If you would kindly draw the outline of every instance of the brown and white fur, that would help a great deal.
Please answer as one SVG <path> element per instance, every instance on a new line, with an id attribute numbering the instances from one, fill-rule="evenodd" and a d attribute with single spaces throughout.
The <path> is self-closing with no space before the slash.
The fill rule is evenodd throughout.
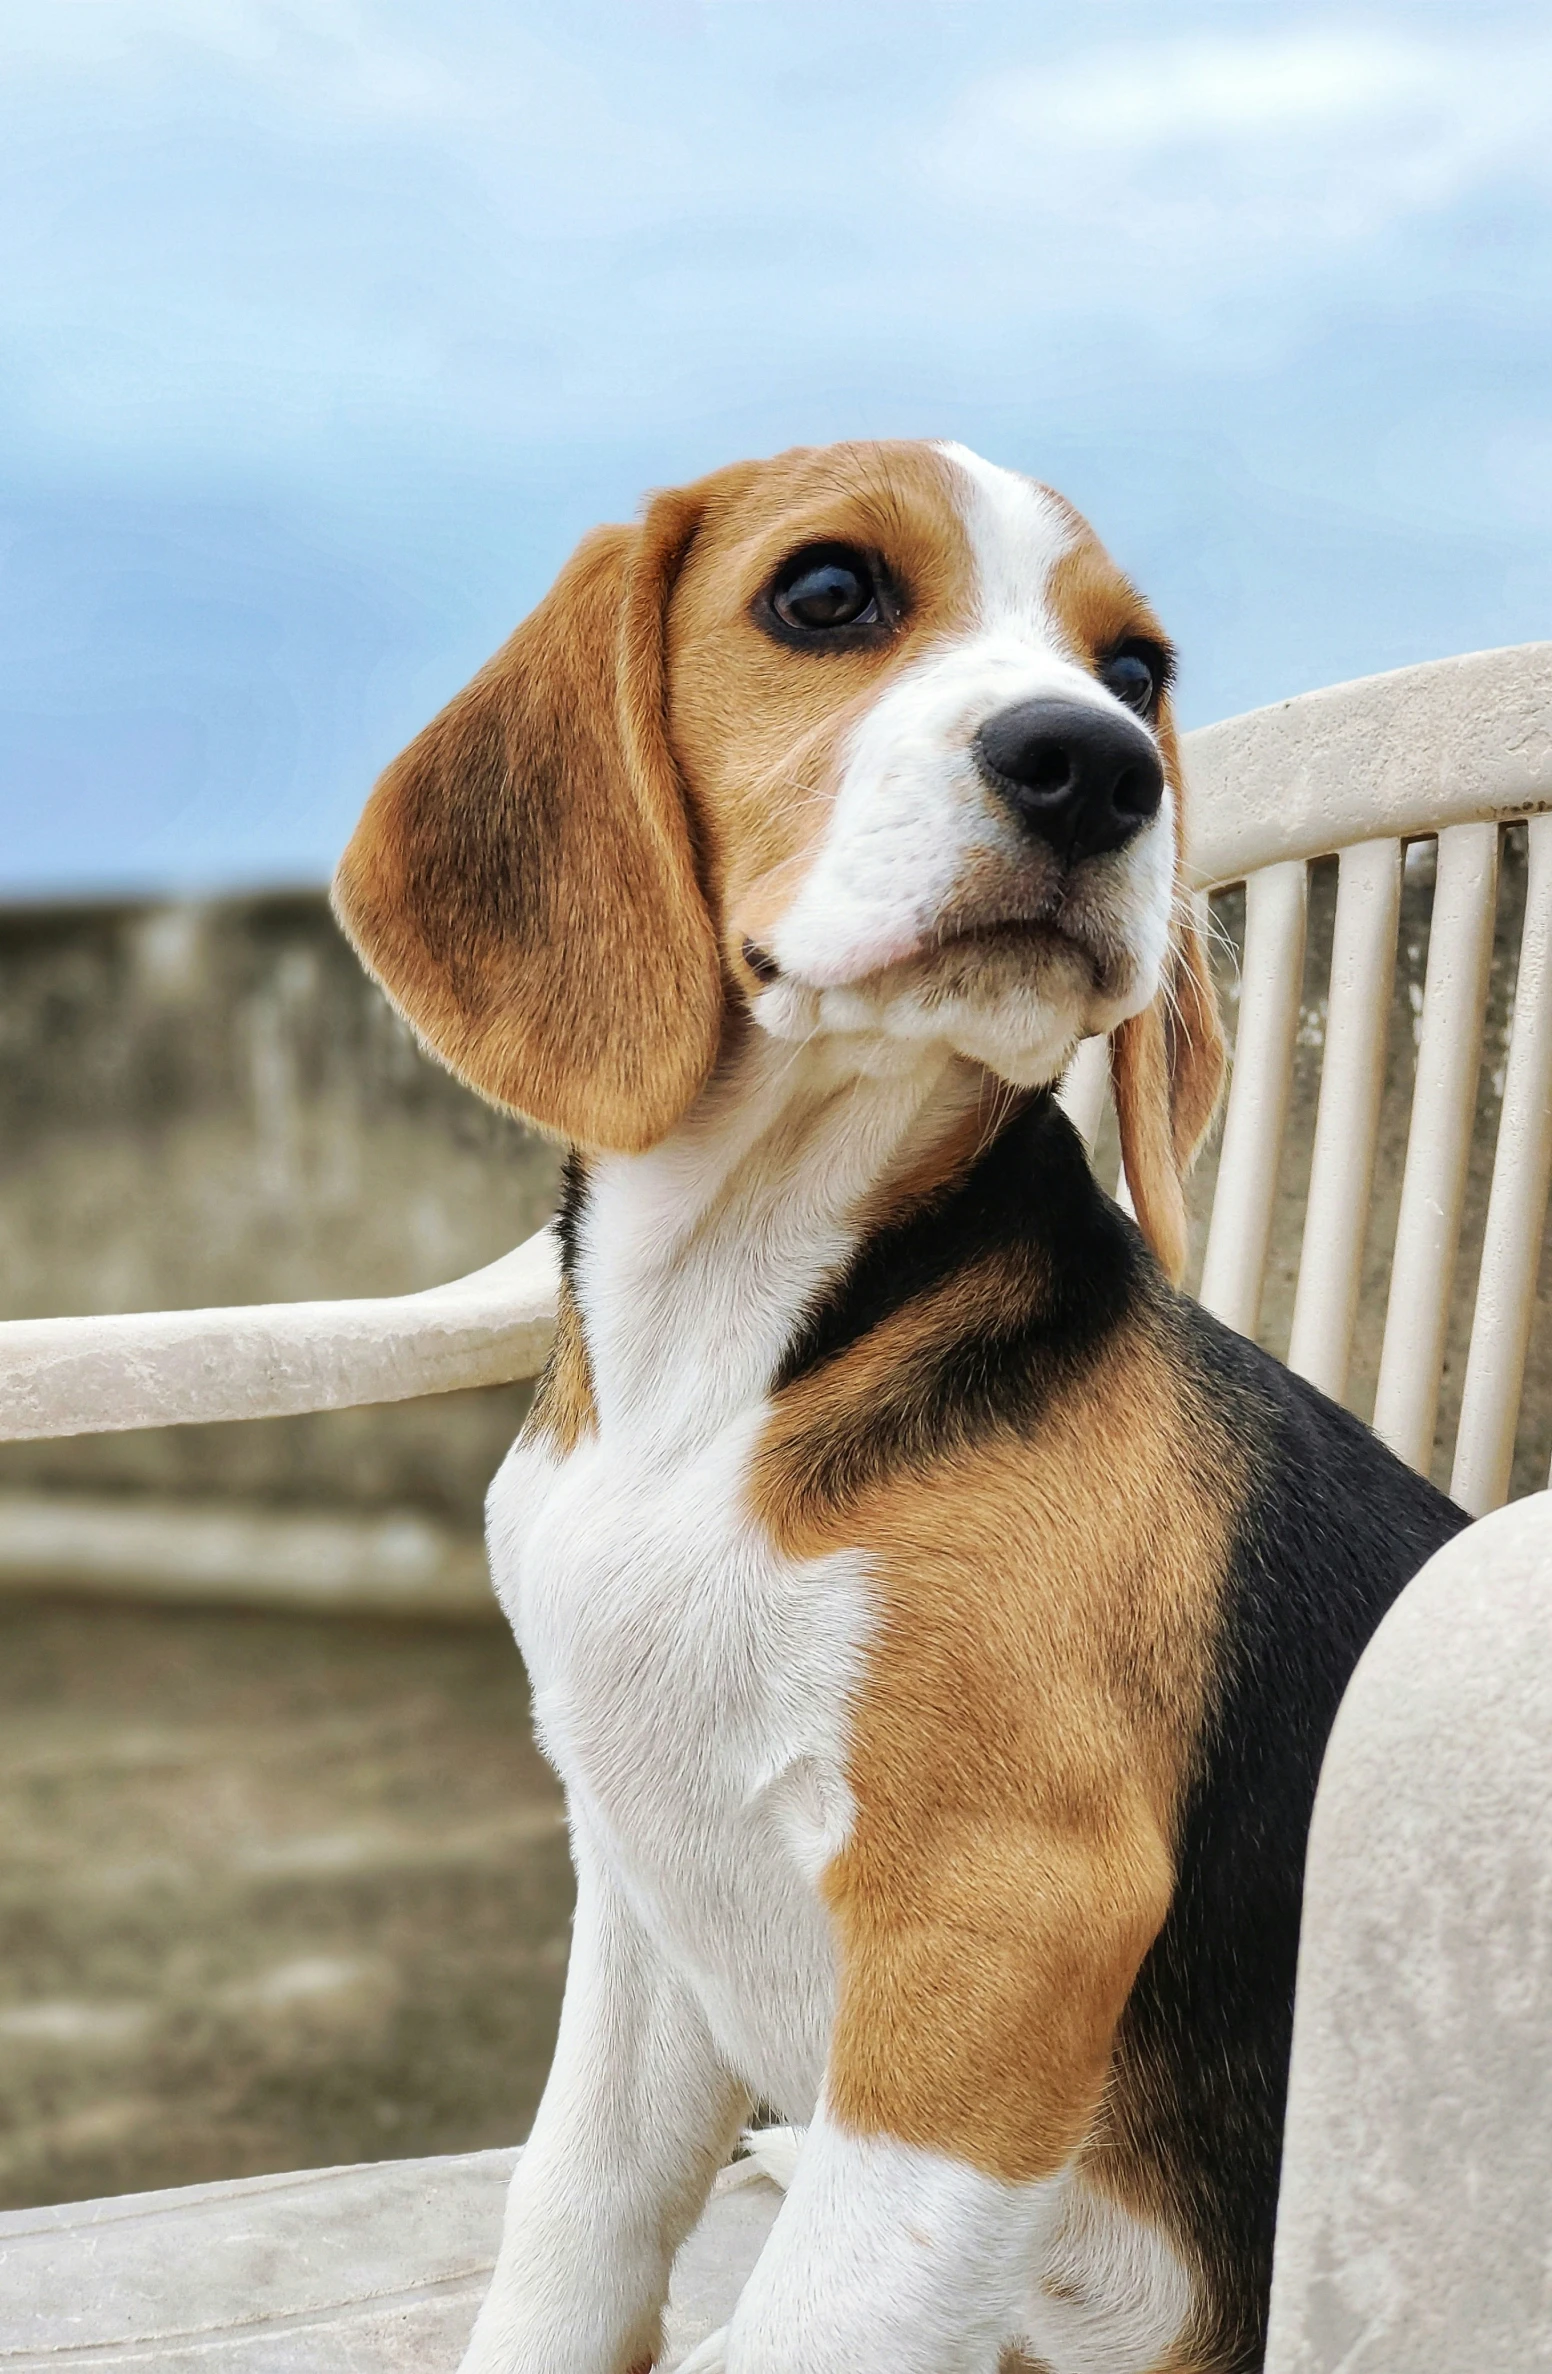
<path id="1" fill-rule="evenodd" d="M 466 2374 L 624 2374 L 653 2362 L 671 2260 L 752 2103 L 808 2129 L 792 2187 L 728 2330 L 695 2363 L 754 2374 L 989 2374 L 1013 2352 L 1057 2374 L 1160 2374 L 1258 2363 L 1307 1794 L 1339 1688 L 1385 1599 L 1457 1519 L 1356 1429 L 1181 1301 L 1182 1172 L 1214 1105 L 1222 1059 L 1207 965 L 1179 881 L 1182 794 L 1158 624 L 1080 518 L 1051 491 L 951 446 L 879 444 L 796 452 L 722 471 L 587 539 L 539 610 L 382 779 L 340 869 L 340 915 L 405 1015 L 460 1077 L 572 1143 L 559 1338 L 530 1420 L 489 1494 L 491 1570 L 531 1672 L 538 1729 L 568 1792 L 579 1900 L 561 2033 Z M 1134 735 L 1162 768 L 1163 797 L 1118 843 L 1075 853 L 1039 836 L 983 763 L 988 721 L 1039 703 Z M 1048 1092 L 1084 1036 L 1108 1033 L 1137 1231 L 1096 1189 Z M 1385 1503 L 1388 1548 L 1372 1589 L 1300 1535 L 1287 1554 L 1334 1576 L 1329 1654 L 1319 1590 L 1278 1580 L 1301 1466 L 1321 1507 Z M 880 599 L 856 631 L 784 634 L 772 597 L 808 550 L 865 556 Z M 1142 709 L 1117 692 L 1117 652 L 1161 655 Z"/>

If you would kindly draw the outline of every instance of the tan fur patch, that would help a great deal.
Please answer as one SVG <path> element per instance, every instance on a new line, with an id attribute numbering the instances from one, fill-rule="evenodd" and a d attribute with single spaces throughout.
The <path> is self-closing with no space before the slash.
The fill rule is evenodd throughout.
<path id="1" fill-rule="evenodd" d="M 740 484 L 737 500 L 709 503 L 690 566 L 676 586 L 669 623 L 671 738 L 706 836 L 713 905 L 724 918 L 724 954 L 735 962 L 743 941 L 772 931 L 829 816 L 846 735 L 884 684 L 914 660 L 928 641 L 969 625 L 974 602 L 972 557 L 947 464 L 929 447 L 905 441 L 795 451 L 778 457 Z M 807 543 L 844 542 L 882 556 L 903 603 L 901 631 L 877 647 L 816 653 L 790 649 L 760 631 L 750 607 L 782 562 Z"/>
<path id="2" fill-rule="evenodd" d="M 948 2152 L 1011 2181 L 1048 2175 L 1067 2161 L 1091 2128 L 1109 2075 L 1117 2020 L 1171 1899 L 1175 1821 L 1202 1719 L 1230 1521 L 1214 1428 L 1182 1406 L 1180 1381 L 1149 1324 L 1128 1322 L 1051 1402 L 1028 1438 L 1009 1435 L 875 1479 L 841 1504 L 825 1489 L 814 1437 L 834 1428 L 851 1393 L 865 1404 L 909 1338 L 963 1323 L 967 1296 L 997 1296 L 993 1264 L 879 1330 L 850 1353 L 782 1395 L 758 1469 L 757 1504 L 785 1550 L 806 1557 L 843 1546 L 863 1553 L 874 1579 L 880 1626 L 856 1709 L 849 1769 L 858 1809 L 852 1837 L 825 1877 L 841 1946 L 841 1997 L 829 2082 L 831 2108 L 848 2124 Z"/>
<path id="3" fill-rule="evenodd" d="M 546 1434 L 559 1458 L 566 1458 L 586 1435 L 596 1432 L 597 1420 L 591 1372 L 579 1310 L 569 1279 L 563 1278 L 558 1291 L 556 1333 L 548 1359 L 538 1381 L 524 1434 Z"/>
<path id="4" fill-rule="evenodd" d="M 1173 714 L 1166 694 L 1156 726 L 1177 820 L 1177 869 L 1170 953 L 1159 995 L 1148 1008 L 1119 1027 L 1112 1040 L 1112 1075 L 1127 1178 L 1140 1225 L 1169 1275 L 1178 1282 L 1185 1268 L 1188 1235 L 1182 1182 L 1215 1110 L 1224 1075 L 1225 1054 L 1214 989 L 1201 934 L 1184 886 L 1183 857 L 1188 831 L 1187 801 Z M 1088 664 L 1130 636 L 1166 642 L 1154 613 L 1070 506 L 1076 541 L 1052 571 L 1050 601 L 1071 648 Z"/>
<path id="5" fill-rule="evenodd" d="M 1055 496 L 1072 529 L 1072 540 L 1052 569 L 1047 590 L 1048 604 L 1072 653 L 1087 666 L 1128 638 L 1148 639 L 1166 647 L 1169 641 L 1152 607 L 1116 564 L 1087 523 L 1062 497 Z"/>

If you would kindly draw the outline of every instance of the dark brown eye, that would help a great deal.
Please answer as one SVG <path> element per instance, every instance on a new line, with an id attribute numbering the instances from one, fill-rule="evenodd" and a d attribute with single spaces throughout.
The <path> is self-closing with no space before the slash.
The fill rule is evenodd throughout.
<path id="1" fill-rule="evenodd" d="M 883 622 L 879 591 L 873 564 L 865 554 L 840 544 L 808 547 L 788 559 L 769 588 L 770 609 L 783 626 L 805 638 Z"/>
<path id="2" fill-rule="evenodd" d="M 1151 718 L 1168 683 L 1170 671 L 1169 657 L 1159 645 L 1136 637 L 1122 643 L 1099 663 L 1098 672 L 1100 681 L 1127 707 L 1142 717 Z"/>

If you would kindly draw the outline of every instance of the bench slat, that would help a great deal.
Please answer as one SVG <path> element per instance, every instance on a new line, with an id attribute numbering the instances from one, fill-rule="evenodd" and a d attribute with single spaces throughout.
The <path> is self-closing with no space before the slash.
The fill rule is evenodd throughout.
<path id="1" fill-rule="evenodd" d="M 1451 1486 L 1453 1496 L 1475 1516 L 1500 1506 L 1508 1495 L 1518 1413 L 1531 1328 L 1552 1164 L 1552 817 L 1537 817 L 1529 823 L 1526 904 L 1503 1098 Z"/>
<path id="2" fill-rule="evenodd" d="M 1290 1367 L 1335 1399 L 1343 1399 L 1347 1385 L 1378 1139 L 1400 908 L 1403 851 L 1398 840 L 1355 845 L 1341 854 L 1329 986 L 1327 1026 L 1302 1247 L 1288 1358 Z"/>
<path id="3" fill-rule="evenodd" d="M 1448 827 L 1438 835 L 1437 875 L 1426 966 L 1421 1034 L 1374 1414 L 1374 1429 L 1408 1464 L 1427 1474 L 1431 1461 L 1450 1297 L 1459 1240 L 1475 1111 L 1494 931 L 1499 839 L 1498 826 L 1481 823 Z"/>

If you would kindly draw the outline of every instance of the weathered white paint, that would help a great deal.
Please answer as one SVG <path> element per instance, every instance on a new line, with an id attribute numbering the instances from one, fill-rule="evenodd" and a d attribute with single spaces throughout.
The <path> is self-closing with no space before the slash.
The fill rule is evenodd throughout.
<path id="1" fill-rule="evenodd" d="M 448 2374 L 468 2336 L 494 2260 L 508 2184 L 519 2153 L 491 2151 L 460 2156 L 310 2171 L 0 2214 L 0 2367 L 17 2374 L 280 2374 Z M 706 2213 L 676 2262 L 663 2374 L 726 2319 L 780 2205 L 780 2193 L 750 2161 L 721 2175 Z"/>
<path id="2" fill-rule="evenodd" d="M 1526 907 L 1501 1117 L 1451 1484 L 1452 1496 L 1475 1515 L 1502 1504 L 1508 1490 L 1526 1359 L 1535 1311 L 1542 1229 L 1552 1171 L 1552 815 L 1529 822 Z"/>
<path id="3" fill-rule="evenodd" d="M 1325 1759 L 1310 1840 L 1267 2374 L 1453 2374 L 1552 2367 L 1552 1497 L 1543 1492 L 1479 1521 L 1428 1562 L 1379 1629 L 1349 1686 Z"/>
<path id="4" fill-rule="evenodd" d="M 1323 1062 L 1299 1272 L 1288 1357 L 1290 1367 L 1339 1401 L 1346 1393 L 1380 1125 L 1403 873 L 1403 851 L 1399 841 L 1378 841 L 1351 846 L 1340 855 Z"/>
<path id="5" fill-rule="evenodd" d="M 1190 875 L 1199 888 L 1234 882 L 1266 864 L 1325 855 L 1360 841 L 1434 832 L 1446 824 L 1519 818 L 1552 808 L 1552 641 L 1438 660 L 1310 693 L 1195 731 L 1183 740 L 1190 791 L 1188 853 Z"/>
<path id="6" fill-rule="evenodd" d="M 12 1321 L 0 1325 L 0 1439 L 27 1439 L 334 1409 L 521 1379 L 537 1372 L 553 1336 L 559 1256 L 548 1228 L 490 1266 L 438 1288 L 404 1296 L 170 1312 Z"/>
<path id="7" fill-rule="evenodd" d="M 1201 1300 L 1209 1310 L 1246 1335 L 1256 1333 L 1269 1248 L 1295 1048 L 1307 917 L 1307 868 L 1281 862 L 1254 874 L 1247 885 L 1245 946 L 1237 1039 L 1225 1116 L 1218 1179 L 1200 1289 Z"/>

